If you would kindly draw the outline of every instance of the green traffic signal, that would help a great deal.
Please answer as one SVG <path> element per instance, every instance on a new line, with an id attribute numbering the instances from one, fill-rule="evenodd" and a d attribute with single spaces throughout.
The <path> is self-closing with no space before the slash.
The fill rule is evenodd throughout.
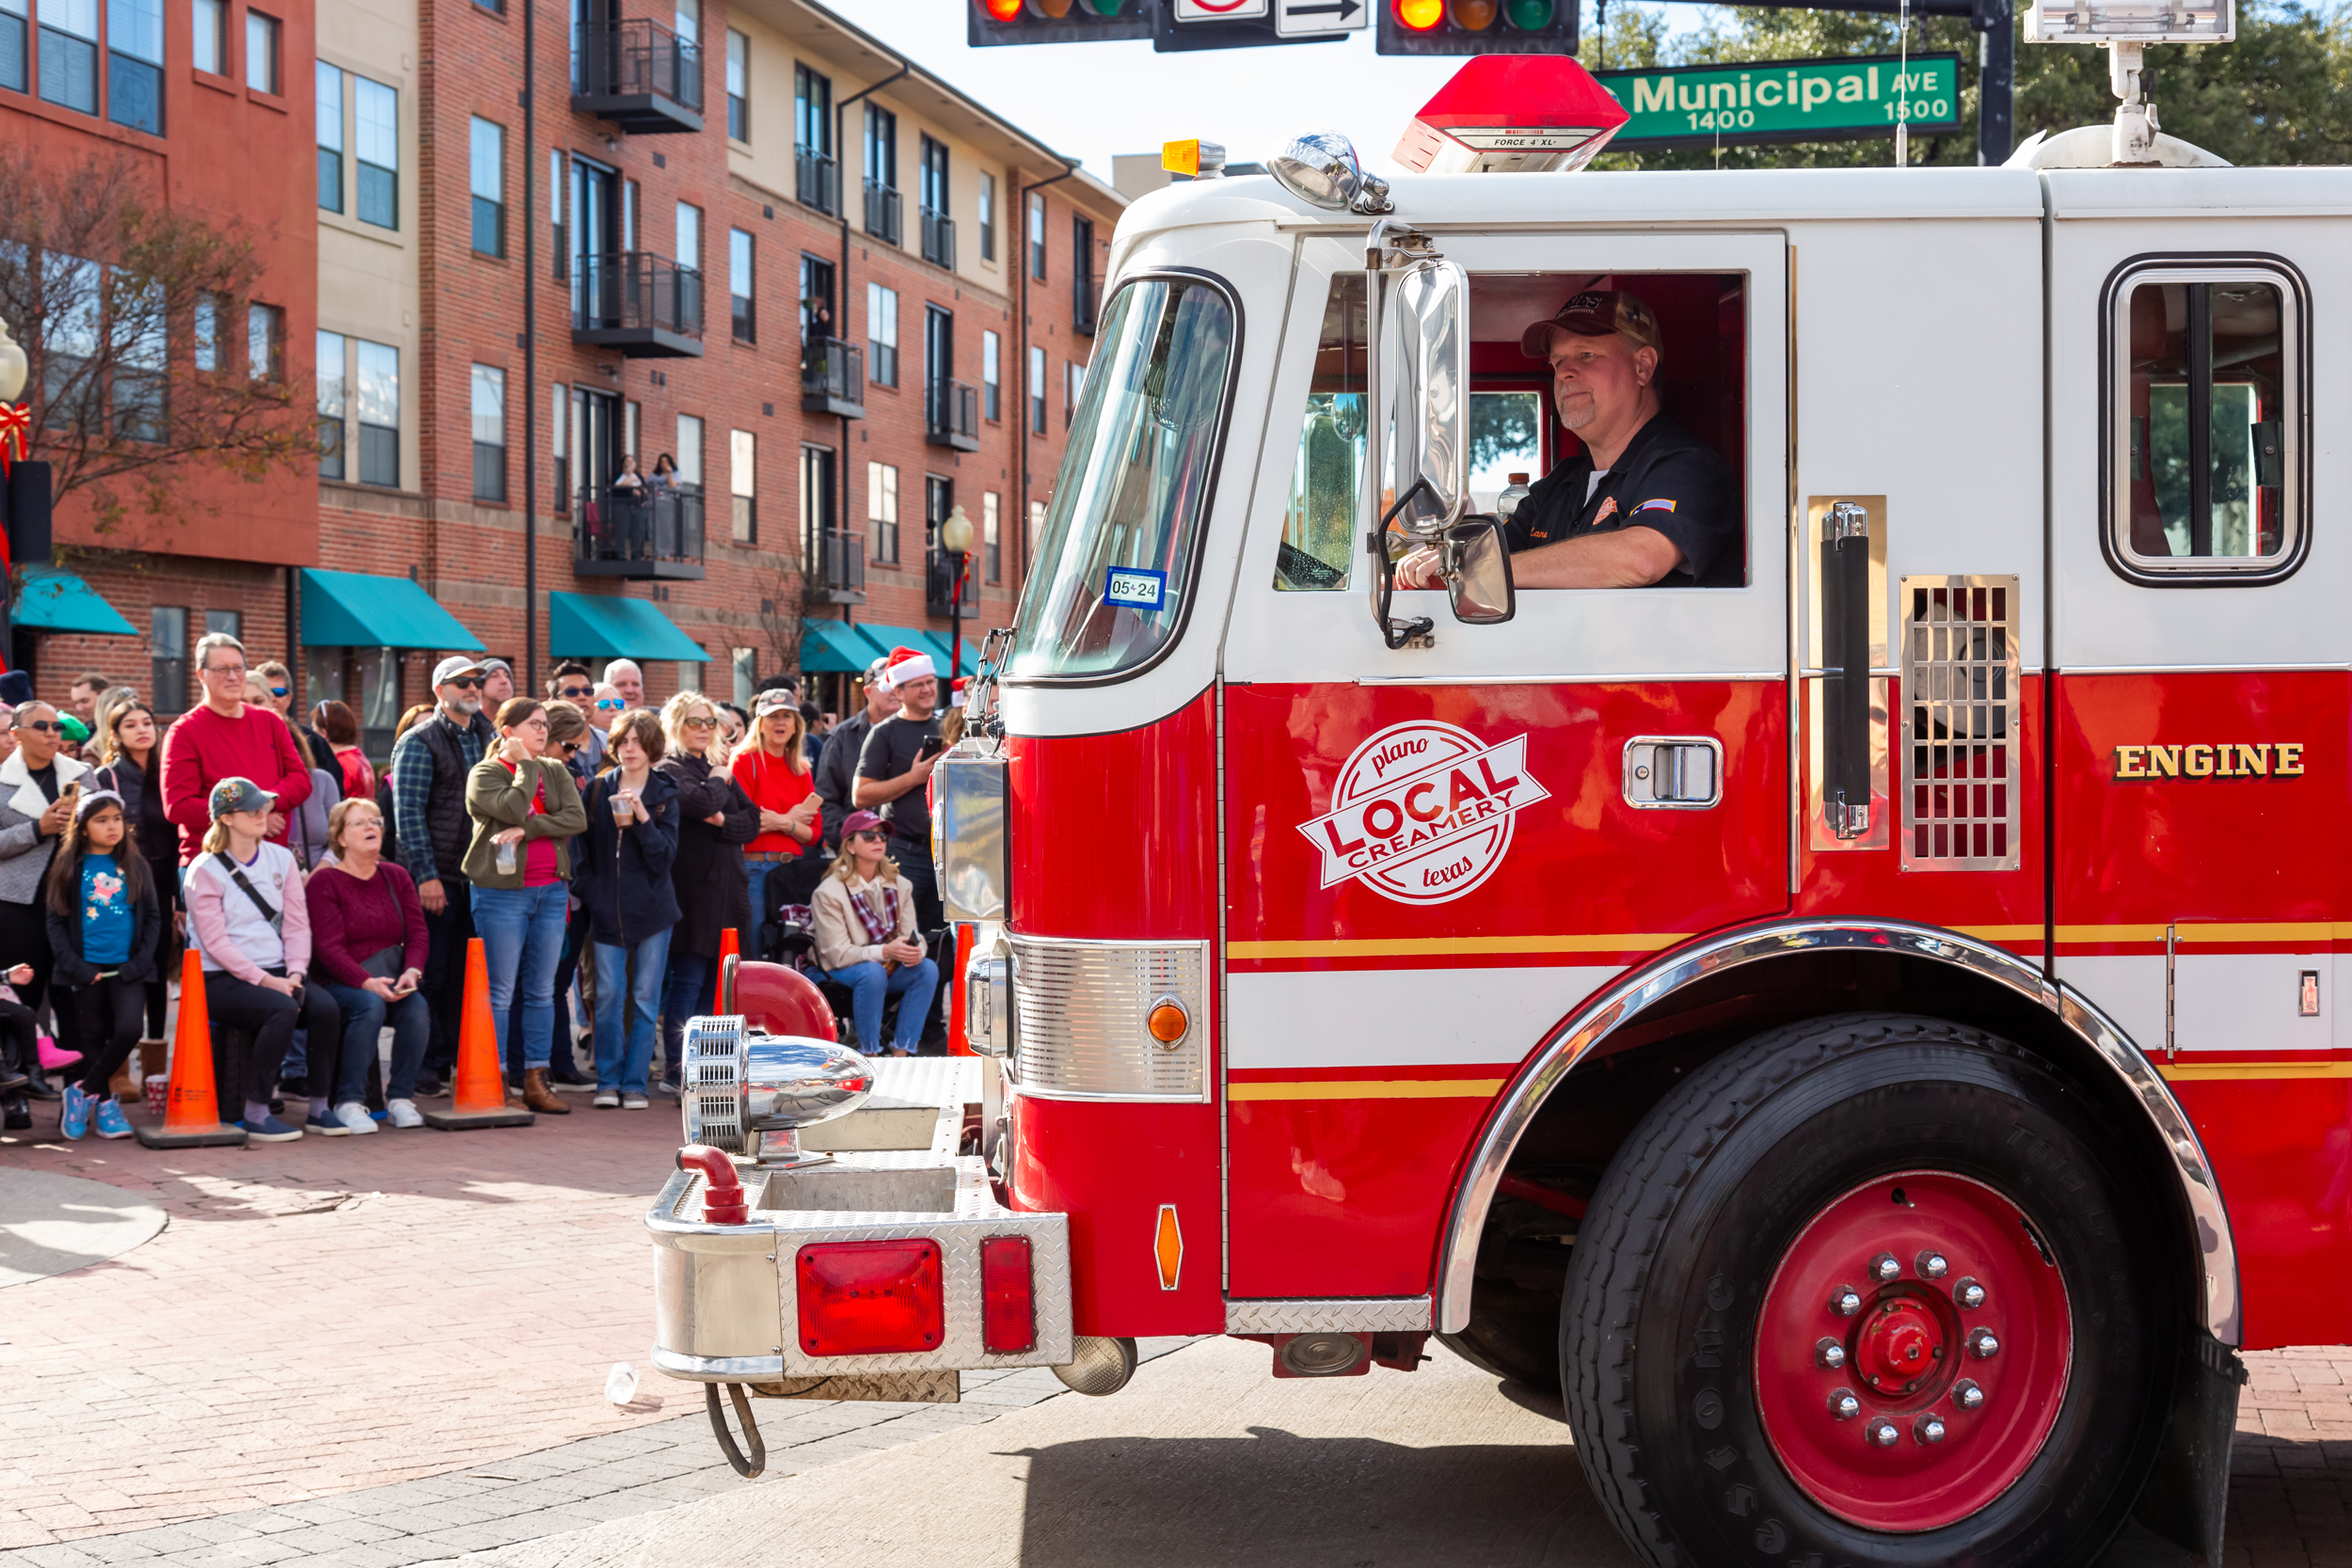
<path id="1" fill-rule="evenodd" d="M 1506 0 L 1504 10 L 1505 19 L 1512 27 L 1524 31 L 1534 31 L 1551 26 L 1555 13 L 1554 0 Z"/>
<path id="2" fill-rule="evenodd" d="M 1104 18 L 1115 18 L 1120 12 L 1124 0 L 1081 0 L 1087 8 Z"/>

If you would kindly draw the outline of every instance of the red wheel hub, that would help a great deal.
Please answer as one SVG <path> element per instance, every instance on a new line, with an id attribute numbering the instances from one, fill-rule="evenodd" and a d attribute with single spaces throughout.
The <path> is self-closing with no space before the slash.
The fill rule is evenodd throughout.
<path id="1" fill-rule="evenodd" d="M 2016 1205 L 1980 1182 L 1940 1172 L 1916 1171 L 1876 1180 L 1830 1203 L 1801 1230 L 1774 1273 L 1756 1323 L 1756 1387 L 1765 1433 L 1784 1468 L 1825 1510 L 1862 1527 L 1902 1533 L 1934 1529 L 1970 1516 L 2013 1485 L 2042 1449 L 2062 1405 L 2071 1365 L 2072 1325 L 2065 1284 Z"/>

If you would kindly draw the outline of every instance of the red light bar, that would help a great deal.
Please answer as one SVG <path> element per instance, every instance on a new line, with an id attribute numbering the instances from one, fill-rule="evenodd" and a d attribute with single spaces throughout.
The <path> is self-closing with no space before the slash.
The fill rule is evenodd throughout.
<path id="1" fill-rule="evenodd" d="M 1392 154 L 1399 164 L 1417 172 L 1531 172 L 1576 169 L 1588 163 L 1630 119 L 1626 109 L 1584 68 L 1566 55 L 1532 54 L 1473 55 L 1417 114 Z"/>
<path id="2" fill-rule="evenodd" d="M 1036 1347 L 1035 1303 L 1031 1243 L 1025 1236 L 1003 1236 L 984 1239 L 981 1244 L 981 1271 L 984 1304 L 983 1320 L 983 1346 L 989 1354 L 1021 1354 Z"/>
<path id="3" fill-rule="evenodd" d="M 798 1323 L 801 1349 L 812 1356 L 932 1352 L 940 1348 L 945 1331 L 940 1247 L 929 1239 L 815 1243 L 803 1246 L 796 1256 Z"/>

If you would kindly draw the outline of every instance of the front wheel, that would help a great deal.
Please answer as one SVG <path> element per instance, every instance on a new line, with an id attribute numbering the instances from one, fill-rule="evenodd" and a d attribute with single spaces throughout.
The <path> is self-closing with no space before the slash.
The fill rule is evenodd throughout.
<path id="1" fill-rule="evenodd" d="M 1708 1065 L 1655 1107 L 1629 1140 L 1597 1192 L 1572 1256 L 1561 1320 L 1562 1379 L 1580 1464 L 1624 1536 L 1652 1564 L 1945 1563 L 2031 1568 L 2091 1561 L 2129 1513 L 2157 1449 L 2178 1308 L 2127 1145 L 2050 1064 L 1994 1036 L 1930 1019 L 1882 1015 L 1818 1020 L 1761 1036 Z"/>

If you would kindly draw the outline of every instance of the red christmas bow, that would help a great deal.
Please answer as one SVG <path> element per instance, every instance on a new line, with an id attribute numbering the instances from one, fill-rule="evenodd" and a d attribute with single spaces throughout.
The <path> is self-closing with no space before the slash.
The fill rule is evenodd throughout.
<path id="1" fill-rule="evenodd" d="M 0 477 L 5 477 L 10 468 L 12 449 L 14 461 L 25 461 L 28 454 L 28 439 L 32 427 L 29 404 L 10 404 L 0 401 Z"/>

